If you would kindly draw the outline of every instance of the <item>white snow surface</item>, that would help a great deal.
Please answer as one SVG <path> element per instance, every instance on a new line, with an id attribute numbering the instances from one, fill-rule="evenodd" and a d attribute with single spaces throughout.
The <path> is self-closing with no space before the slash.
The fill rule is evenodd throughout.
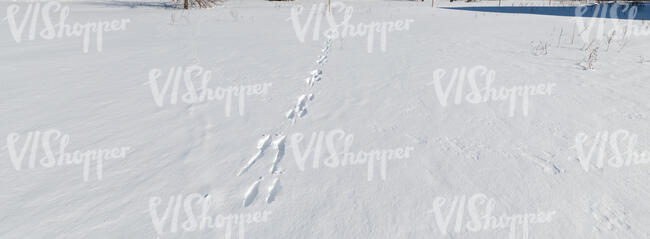
<path id="1" fill-rule="evenodd" d="M 577 37 L 571 42 L 575 19 L 568 17 L 447 10 L 439 6 L 472 6 L 468 3 L 441 3 L 433 9 L 430 1 L 343 1 L 354 8 L 351 24 L 413 19 L 409 30 L 389 32 L 385 51 L 381 51 L 376 38 L 372 54 L 367 51 L 367 37 L 332 39 L 330 48 L 324 36 L 312 41 L 313 24 L 309 26 L 304 43 L 299 41 L 290 19 L 292 6 L 303 4 L 302 25 L 311 6 L 325 1 L 270 2 L 254 0 L 229 0 L 214 8 L 188 11 L 160 7 L 159 2 L 134 2 L 122 1 L 61 1 L 71 9 L 67 23 L 130 19 L 124 30 L 104 33 L 102 51 L 97 52 L 93 37 L 87 54 L 80 37 L 26 40 L 15 42 L 6 18 L 9 5 L 20 4 L 22 17 L 28 2 L 0 1 L 3 19 L 0 23 L 0 203 L 0 238 L 370 238 L 468 238 L 477 239 L 510 238 L 510 229 L 453 230 L 457 220 L 453 216 L 447 234 L 442 233 L 431 210 L 436 196 L 448 199 L 443 210 L 446 216 L 454 196 L 483 194 L 495 200 L 494 216 L 555 211 L 552 221 L 529 225 L 528 239 L 650 238 L 650 164 L 584 169 L 576 158 L 574 137 L 582 131 L 593 137 L 598 131 L 624 129 L 638 136 L 638 149 L 650 150 L 650 63 L 638 59 L 650 59 L 650 36 L 634 37 L 624 44 L 601 45 L 594 70 L 582 69 L 585 44 Z M 531 97 L 527 116 L 519 109 L 510 118 L 506 101 L 453 105 L 454 93 L 443 108 L 431 83 L 434 70 L 446 69 L 445 87 L 454 68 L 483 66 L 495 72 L 497 87 L 555 83 L 553 95 Z M 197 65 L 212 72 L 210 87 L 267 84 L 267 94 L 246 96 L 241 115 L 236 97 L 228 117 L 224 100 L 200 102 L 156 105 L 148 77 L 152 69 L 162 69 L 161 85 L 171 68 Z M 102 179 L 98 179 L 93 163 L 87 181 L 83 176 L 83 164 L 28 168 L 29 151 L 18 171 L 10 154 L 9 135 L 20 134 L 17 150 L 22 148 L 29 132 L 57 130 L 71 137 L 66 151 L 129 147 L 124 159 L 104 159 Z M 319 152 L 307 154 L 304 170 L 295 152 L 305 153 L 312 134 L 339 132 L 354 136 L 349 152 L 413 148 L 408 158 L 388 160 L 384 176 L 378 160 L 369 172 L 367 164 L 327 167 L 322 161 L 331 155 L 325 139 Z M 201 211 L 200 200 L 211 200 L 210 216 L 270 211 L 265 221 L 225 228 L 183 229 L 181 224 L 187 220 L 183 206 L 190 206 L 197 216 Z M 197 194 L 202 196 L 180 207 L 177 231 L 171 232 L 172 219 L 167 217 L 161 234 L 156 230 L 154 214 L 161 218 L 171 198 L 181 195 L 183 199 Z M 535 56 L 530 42 L 548 42 L 548 55 Z M 321 69 L 321 78 L 311 86 L 304 81 Z M 343 136 L 332 139 L 342 158 Z M 150 204 L 156 198 L 163 200 L 153 214 Z M 39 142 L 36 158 L 46 157 Z M 320 156 L 320 165 L 314 169 L 315 153 Z M 518 227 L 516 238 L 525 238 Z M 299 144 L 297 135 L 305 135 Z"/>

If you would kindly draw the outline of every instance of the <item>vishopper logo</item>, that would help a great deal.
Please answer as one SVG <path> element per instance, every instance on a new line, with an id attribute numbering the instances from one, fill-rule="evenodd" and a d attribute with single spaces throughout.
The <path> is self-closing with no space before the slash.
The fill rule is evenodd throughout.
<path id="1" fill-rule="evenodd" d="M 57 38 L 62 38 L 83 37 L 83 52 L 87 53 L 89 49 L 91 38 L 94 36 L 96 40 L 96 50 L 101 53 L 103 46 L 103 36 L 105 32 L 118 31 L 122 31 L 126 29 L 126 25 L 130 20 L 126 19 L 107 21 L 103 21 L 80 23 L 79 22 L 71 23 L 66 22 L 70 12 L 70 8 L 56 1 L 48 2 L 36 2 L 28 3 L 26 7 L 19 4 L 11 4 L 7 9 L 7 19 L 12 36 L 17 43 L 21 43 L 26 32 L 28 40 L 34 40 L 38 37 L 47 40 L 51 40 Z M 54 15 L 58 15 L 58 18 L 53 19 Z M 22 12 L 22 18 L 18 15 Z M 26 28 L 27 24 L 30 27 Z"/>
<path id="2" fill-rule="evenodd" d="M 621 129 L 612 132 L 604 131 L 598 131 L 591 137 L 586 133 L 581 132 L 576 135 L 574 139 L 574 145 L 569 148 L 575 150 L 577 158 L 582 168 L 587 172 L 594 166 L 598 169 L 602 169 L 607 165 L 613 168 L 619 168 L 626 166 L 646 164 L 650 164 L 650 148 L 641 150 L 637 149 L 638 139 L 638 135 L 632 133 L 627 130 Z"/>
<path id="3" fill-rule="evenodd" d="M 519 101 L 523 116 L 527 116 L 529 112 L 530 96 L 547 95 L 551 95 L 556 84 L 554 83 L 546 83 L 534 85 L 526 85 L 507 87 L 501 87 L 497 88 L 493 86 L 495 79 L 496 73 L 484 66 L 475 66 L 470 68 L 464 67 L 454 69 L 452 74 L 449 79 L 447 85 L 443 87 L 443 81 L 447 76 L 447 71 L 444 69 L 438 69 L 433 72 L 433 80 L 425 85 L 429 86 L 433 86 L 438 100 L 442 107 L 447 107 L 450 102 L 450 96 L 454 95 L 453 104 L 459 105 L 464 102 L 472 104 L 476 104 L 485 103 L 491 101 L 509 101 L 509 117 L 514 117 L 517 110 L 517 105 Z M 470 92 L 464 95 L 464 91 L 467 86 Z"/>
<path id="4" fill-rule="evenodd" d="M 231 116 L 233 101 L 235 97 L 238 103 L 239 116 L 244 115 L 245 109 L 245 97 L 256 95 L 266 95 L 272 83 L 244 85 L 210 88 L 209 83 L 212 77 L 212 72 L 196 65 L 184 67 L 171 67 L 163 83 L 159 81 L 163 73 L 162 69 L 152 69 L 149 73 L 149 80 L 145 85 L 149 86 L 155 102 L 159 107 L 163 107 L 165 103 L 165 97 L 167 96 L 170 104 L 174 105 L 179 103 L 192 104 L 213 101 L 224 101 L 224 112 L 227 117 Z M 197 81 L 199 86 L 194 86 Z M 185 92 L 181 92 L 183 86 Z"/>
<path id="5" fill-rule="evenodd" d="M 83 163 L 83 177 L 84 181 L 88 181 L 92 162 L 94 161 L 96 169 L 97 180 L 101 180 L 103 176 L 103 161 L 107 160 L 124 159 L 131 147 L 121 147 L 105 149 L 96 149 L 83 151 L 79 150 L 68 152 L 66 150 L 70 142 L 70 136 L 55 129 L 43 131 L 37 131 L 27 132 L 22 148 L 17 145 L 21 139 L 21 134 L 17 133 L 10 133 L 7 137 L 7 147 L 12 164 L 17 171 L 21 171 L 26 154 L 29 152 L 29 156 L 28 169 L 35 169 L 39 163 L 42 168 L 49 168 L 57 166 L 78 165 Z M 39 151 L 43 152 L 39 159 Z"/>
<path id="6" fill-rule="evenodd" d="M 211 195 L 202 195 L 194 193 L 195 194 L 171 196 L 165 205 L 163 210 L 159 209 L 163 202 L 163 198 L 159 197 L 151 197 L 149 200 L 149 211 L 154 228 L 160 237 L 168 233 L 176 233 L 180 231 L 190 232 L 201 231 L 216 229 L 224 229 L 224 238 L 228 239 L 232 238 L 233 228 L 237 226 L 239 239 L 245 238 L 245 224 L 266 222 L 271 212 L 266 210 L 261 212 L 252 212 L 236 214 L 220 214 L 214 215 L 212 207 L 217 202 L 211 199 Z M 185 221 L 180 220 L 185 219 Z"/>
<path id="7" fill-rule="evenodd" d="M 291 20 L 294 30 L 299 41 L 304 43 L 308 29 L 313 20 L 313 29 L 312 40 L 316 41 L 320 39 L 321 33 L 324 37 L 333 39 L 353 37 L 366 37 L 367 43 L 367 52 L 372 53 L 374 48 L 375 40 L 375 34 L 378 34 L 380 45 L 380 50 L 385 53 L 387 46 L 387 36 L 389 32 L 398 31 L 405 31 L 410 29 L 410 24 L 414 22 L 414 19 L 409 19 L 390 21 L 363 23 L 358 23 L 356 26 L 350 23 L 353 12 L 353 7 L 340 2 L 333 2 L 331 5 L 332 12 L 326 12 L 327 5 L 322 3 L 312 5 L 305 23 L 301 24 L 300 18 L 305 8 L 301 5 L 297 5 L 291 8 L 291 17 L 287 20 Z M 325 16 L 328 27 L 321 31 L 323 16 Z M 337 22 L 335 14 L 340 17 L 343 13 L 343 19 Z"/>
<path id="8" fill-rule="evenodd" d="M 301 133 L 295 133 L 290 136 L 290 145 L 296 162 L 298 167 L 301 171 L 305 171 L 305 166 L 310 156 L 313 156 L 312 161 L 312 168 L 316 169 L 320 167 L 321 161 L 321 155 L 325 150 L 330 155 L 321 162 L 326 167 L 332 168 L 367 164 L 367 181 L 373 181 L 375 173 L 375 163 L 379 163 L 380 176 L 382 180 L 386 180 L 387 170 L 387 161 L 397 159 L 405 159 L 410 157 L 414 147 L 400 147 L 393 149 L 376 149 L 368 151 L 350 152 L 354 137 L 352 134 L 347 134 L 344 130 L 336 129 L 336 130 L 316 132 L 312 133 L 305 150 L 301 150 L 301 145 L 305 139 L 305 135 Z"/>
<path id="9" fill-rule="evenodd" d="M 427 212 L 434 214 L 436 224 L 443 236 L 447 235 L 452 230 L 457 233 L 464 231 L 475 232 L 486 230 L 496 230 L 510 228 L 509 234 L 509 238 L 513 239 L 517 238 L 518 225 L 521 227 L 521 238 L 526 239 L 529 237 L 529 224 L 549 223 L 556 211 L 516 214 L 509 215 L 503 214 L 498 217 L 492 215 L 496 207 L 495 198 L 489 198 L 484 194 L 480 193 L 469 196 L 454 196 L 447 212 L 442 212 L 447 206 L 448 199 L 444 197 L 436 197 L 432 204 L 433 208 Z M 456 214 L 454 228 L 449 227 L 452 221 L 454 214 Z M 464 217 L 467 212 L 469 218 Z"/>
<path id="10" fill-rule="evenodd" d="M 599 41 L 604 40 L 621 40 L 633 37 L 650 36 L 650 25 L 647 25 L 645 21 L 636 20 L 638 12 L 638 7 L 629 3 L 621 2 L 611 2 L 609 3 L 581 6 L 576 8 L 575 13 L 575 20 L 578 33 L 584 43 L 590 43 L 595 40 Z M 589 18 L 587 22 L 584 21 Z"/>

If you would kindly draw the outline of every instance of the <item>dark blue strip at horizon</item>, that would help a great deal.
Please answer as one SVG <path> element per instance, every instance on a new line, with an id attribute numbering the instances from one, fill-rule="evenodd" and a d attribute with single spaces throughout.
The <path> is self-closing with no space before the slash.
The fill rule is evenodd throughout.
<path id="1" fill-rule="evenodd" d="M 575 7 L 571 6 L 568 7 L 564 6 L 555 7 L 549 6 L 527 6 L 481 7 L 443 7 L 443 9 L 474 11 L 485 12 L 503 13 L 526 14 L 544 15 L 555 16 L 582 17 L 611 18 L 637 20 L 650 20 L 650 3 L 606 3 L 602 4 Z M 637 9 L 635 14 L 633 9 Z"/>

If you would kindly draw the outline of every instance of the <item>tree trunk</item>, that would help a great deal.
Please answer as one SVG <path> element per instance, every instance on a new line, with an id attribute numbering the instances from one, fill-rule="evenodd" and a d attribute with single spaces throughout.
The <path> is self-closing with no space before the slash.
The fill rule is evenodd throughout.
<path id="1" fill-rule="evenodd" d="M 188 7 L 189 4 L 188 3 L 189 0 L 184 0 L 184 9 L 188 9 L 189 5 Z"/>

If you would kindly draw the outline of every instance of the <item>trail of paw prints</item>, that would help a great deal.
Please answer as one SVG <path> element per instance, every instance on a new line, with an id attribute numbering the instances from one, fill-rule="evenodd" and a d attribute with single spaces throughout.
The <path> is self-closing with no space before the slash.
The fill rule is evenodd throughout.
<path id="1" fill-rule="evenodd" d="M 238 172 L 237 176 L 239 176 L 246 172 L 255 162 L 263 156 L 266 149 L 270 144 L 271 140 L 271 135 L 263 135 L 263 136 L 259 141 L 258 139 L 257 148 L 257 152 L 254 156 L 250 158 L 246 165 Z"/>
<path id="2" fill-rule="evenodd" d="M 243 206 L 246 207 L 247 207 L 253 203 L 255 199 L 258 194 L 258 189 L 259 185 L 263 178 L 261 177 L 253 183 L 246 192 L 244 196 Z"/>
<path id="3" fill-rule="evenodd" d="M 292 125 L 297 119 L 297 118 L 301 118 L 305 116 L 307 113 L 307 102 L 313 100 L 314 96 L 310 92 L 310 94 L 300 96 L 296 105 L 290 110 L 286 113 L 287 118 L 291 121 Z"/>
<path id="4" fill-rule="evenodd" d="M 268 205 L 275 200 L 281 188 L 280 177 L 283 173 L 280 167 L 280 163 L 285 154 L 285 147 L 286 135 L 277 132 L 273 137 L 271 134 L 265 134 L 257 141 L 257 151 L 238 172 L 236 176 L 241 176 L 254 166 L 256 162 L 263 158 L 265 152 L 270 146 L 276 151 L 268 172 L 273 176 L 273 181 L 267 189 L 267 195 L 265 200 Z M 317 68 L 310 72 L 310 76 L 306 80 L 310 90 L 314 87 L 316 83 L 322 80 L 323 71 L 322 69 L 328 58 L 328 54 L 333 42 L 329 37 L 321 50 L 321 54 L 316 59 Z M 289 110 L 285 115 L 290 120 L 291 124 L 285 127 L 285 131 L 289 127 L 299 118 L 304 117 L 307 113 L 307 109 L 308 103 L 314 99 L 314 93 L 307 93 L 299 96 L 296 105 Z M 260 176 L 257 180 L 252 183 L 245 192 L 242 207 L 248 207 L 254 203 L 259 193 L 259 188 L 264 178 Z"/>
<path id="5" fill-rule="evenodd" d="M 317 69 L 310 72 L 310 74 L 311 76 L 305 79 L 305 80 L 308 84 L 310 88 L 313 87 L 314 84 L 319 81 L 322 80 L 322 75 L 323 73 L 321 69 Z"/>
<path id="6" fill-rule="evenodd" d="M 270 203 L 275 200 L 275 196 L 280 189 L 280 187 L 279 178 L 275 178 L 272 184 L 268 189 L 269 193 L 266 199 L 266 203 Z"/>
<path id="7" fill-rule="evenodd" d="M 285 153 L 285 142 L 286 136 L 282 135 L 280 135 L 278 139 L 276 139 L 273 143 L 273 147 L 276 151 L 276 153 L 274 159 L 272 163 L 272 166 L 269 171 L 272 175 L 276 175 L 278 171 L 278 168 L 279 164 Z"/>
<path id="8" fill-rule="evenodd" d="M 309 87 L 309 89 L 312 89 L 316 83 L 322 80 L 323 70 L 323 65 L 327 62 L 328 58 L 329 51 L 331 48 L 333 40 L 329 37 L 325 44 L 321 50 L 321 54 L 317 58 L 316 62 L 317 64 L 317 68 L 311 71 L 309 77 L 305 79 L 305 80 Z M 296 105 L 286 113 L 286 117 L 289 119 L 292 124 L 299 118 L 304 117 L 307 113 L 307 103 L 315 98 L 313 93 L 308 93 L 300 96 Z"/>
<path id="9" fill-rule="evenodd" d="M 268 188 L 268 192 L 266 200 L 267 203 L 271 203 L 274 199 L 279 190 L 279 177 L 282 173 L 279 167 L 279 164 L 284 156 L 285 152 L 285 143 L 286 135 L 275 134 L 275 141 L 271 135 L 265 135 L 257 141 L 257 152 L 247 162 L 245 166 L 241 168 L 237 175 L 237 177 L 247 172 L 258 160 L 264 156 L 264 153 L 270 145 L 276 152 L 269 171 L 271 175 L 275 177 L 270 187 Z M 261 176 L 245 191 L 244 198 L 242 205 L 245 207 L 252 205 L 259 193 L 259 186 L 263 179 Z"/>

